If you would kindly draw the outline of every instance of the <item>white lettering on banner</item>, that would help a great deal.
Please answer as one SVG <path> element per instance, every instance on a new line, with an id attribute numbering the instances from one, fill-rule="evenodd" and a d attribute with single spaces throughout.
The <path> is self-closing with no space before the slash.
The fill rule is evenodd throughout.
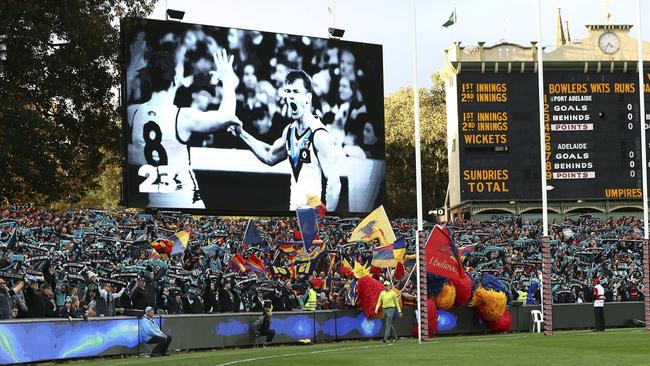
<path id="1" fill-rule="evenodd" d="M 553 179 L 595 179 L 596 176 L 594 171 L 587 171 L 583 172 L 553 172 Z"/>
<path id="2" fill-rule="evenodd" d="M 591 123 L 583 123 L 581 124 L 551 124 L 551 131 L 565 132 L 576 131 L 590 131 L 594 129 L 593 124 Z"/>

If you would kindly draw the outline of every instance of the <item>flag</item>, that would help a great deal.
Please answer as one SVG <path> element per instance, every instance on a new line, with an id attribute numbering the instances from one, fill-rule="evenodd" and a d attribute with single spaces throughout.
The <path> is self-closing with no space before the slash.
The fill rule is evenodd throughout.
<path id="1" fill-rule="evenodd" d="M 459 280 L 464 274 L 464 270 L 459 257 L 458 250 L 456 246 L 451 239 L 446 229 L 440 225 L 436 225 L 427 240 L 426 245 L 426 268 L 427 272 L 454 280 Z"/>
<path id="2" fill-rule="evenodd" d="M 150 244 L 153 249 L 151 256 L 152 258 L 163 259 L 168 259 L 168 255 L 172 253 L 174 244 L 171 240 L 160 238 L 155 241 L 150 243 Z M 152 253 L 156 251 L 157 255 Z"/>
<path id="3" fill-rule="evenodd" d="M 281 275 L 285 275 L 285 276 L 289 274 L 288 270 L 282 267 L 274 266 L 272 267 L 272 271 L 274 274 Z"/>
<path id="4" fill-rule="evenodd" d="M 320 218 L 324 217 L 327 212 L 327 211 L 326 207 L 318 197 L 308 194 L 307 195 L 307 205 L 315 209 L 318 214 Z"/>
<path id="5" fill-rule="evenodd" d="M 384 209 L 383 206 L 380 206 L 363 219 L 355 229 L 348 240 L 348 242 L 360 241 L 367 242 L 378 239 L 383 246 L 394 243 L 396 238 Z"/>
<path id="6" fill-rule="evenodd" d="M 301 234 L 302 240 L 304 244 L 305 250 L 309 250 L 311 246 L 313 241 L 316 237 L 318 233 L 318 227 L 316 210 L 310 207 L 308 208 L 297 208 L 296 213 Z"/>
<path id="7" fill-rule="evenodd" d="M 352 266 L 347 259 L 343 258 L 342 262 L 342 266 L 345 268 L 347 268 L 351 270 L 354 268 Z"/>
<path id="8" fill-rule="evenodd" d="M 394 243 L 389 245 L 373 248 L 373 256 L 372 260 L 371 265 L 376 267 L 383 268 L 395 267 L 396 263 L 396 260 L 394 256 Z"/>
<path id="9" fill-rule="evenodd" d="M 265 264 L 264 263 L 261 259 L 254 255 L 250 255 L 247 260 L 246 263 L 245 267 L 250 270 L 256 272 L 260 273 L 264 273 L 265 268 Z"/>
<path id="10" fill-rule="evenodd" d="M 243 272 L 247 271 L 246 262 L 240 253 L 238 253 L 233 256 L 232 257 L 228 263 L 229 267 L 235 272 Z"/>
<path id="11" fill-rule="evenodd" d="M 468 245 L 458 248 L 459 255 L 461 259 L 462 259 L 466 257 L 472 252 L 474 251 L 475 247 L 475 245 Z"/>
<path id="12" fill-rule="evenodd" d="M 406 242 L 404 237 L 401 237 L 400 239 L 396 241 L 393 245 L 394 257 L 396 261 L 396 262 L 401 263 L 404 261 L 404 258 L 406 254 Z"/>
<path id="13" fill-rule="evenodd" d="M 243 249 L 246 250 L 249 245 L 257 245 L 262 243 L 262 239 L 256 228 L 256 223 L 254 219 L 250 219 L 247 225 L 242 242 L 243 244 Z"/>
<path id="14" fill-rule="evenodd" d="M 309 273 L 311 266 L 311 262 L 305 262 L 303 263 L 296 263 L 295 268 L 296 274 L 300 274 L 309 275 Z"/>
<path id="15" fill-rule="evenodd" d="M 314 240 L 312 246 L 309 251 L 306 251 L 301 248 L 297 248 L 293 254 L 289 255 L 289 259 L 293 262 L 314 261 L 320 259 L 321 255 L 324 254 L 324 250 L 326 246 L 322 240 Z"/>
<path id="16" fill-rule="evenodd" d="M 171 253 L 172 255 L 179 254 L 184 252 L 188 244 L 191 232 L 186 230 L 184 230 L 175 234 L 169 238 L 169 241 L 173 242 L 173 247 Z"/>
<path id="17" fill-rule="evenodd" d="M 281 242 L 277 245 L 277 249 L 278 249 L 287 254 L 289 254 L 293 253 L 297 250 L 296 247 L 297 245 L 301 245 L 304 243 L 298 242 Z"/>
<path id="18" fill-rule="evenodd" d="M 152 249 L 149 259 L 161 259 L 161 255 L 154 249 L 153 251 Z M 166 254 L 165 255 L 166 257 Z"/>
<path id="19" fill-rule="evenodd" d="M 456 13 L 456 9 L 454 9 L 451 14 L 449 18 L 442 26 L 446 28 L 456 23 L 457 22 Z"/>

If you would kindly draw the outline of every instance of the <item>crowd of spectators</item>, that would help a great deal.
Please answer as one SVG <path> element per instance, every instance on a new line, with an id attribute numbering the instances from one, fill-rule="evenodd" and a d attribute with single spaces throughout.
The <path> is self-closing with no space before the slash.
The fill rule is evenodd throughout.
<path id="1" fill-rule="evenodd" d="M 3 211 L 0 223 L 0 319 L 53 317 L 74 318 L 140 313 L 148 306 L 168 314 L 262 311 L 265 303 L 271 302 L 275 311 L 301 310 L 310 285 L 318 292 L 317 309 L 339 309 L 354 308 L 347 287 L 349 281 L 339 272 L 343 262 L 371 263 L 373 243 L 347 243 L 347 238 L 360 220 L 327 216 L 322 219 L 319 238 L 325 243 L 322 252 L 306 266 L 296 266 L 296 253 L 281 249 L 282 244 L 299 243 L 299 230 L 294 218 L 265 218 L 252 222 L 263 240 L 261 244 L 246 246 L 241 241 L 250 219 L 206 216 L 160 211 L 153 215 L 127 211 L 84 211 L 50 212 L 34 207 L 15 207 Z M 605 288 L 607 301 L 642 301 L 642 226 L 639 218 L 625 217 L 603 220 L 585 215 L 551 223 L 554 302 L 591 302 L 591 279 L 598 277 Z M 474 275 L 489 273 L 499 277 L 515 294 L 539 283 L 541 222 L 524 220 L 518 216 L 505 216 L 486 221 L 461 220 L 447 224 L 452 237 L 459 247 L 466 270 Z M 164 259 L 154 256 L 151 243 L 159 238 L 169 237 L 182 230 L 191 230 L 191 238 L 185 252 Z M 397 237 L 406 237 L 408 255 L 414 252 L 414 231 L 417 225 L 414 219 L 398 219 L 391 222 Z M 245 258 L 254 256 L 264 263 L 264 271 L 241 270 L 229 265 L 238 254 Z M 405 304 L 412 304 L 415 292 L 414 285 L 405 276 L 395 284 L 403 290 Z M 370 270 L 380 280 L 393 280 L 393 272 Z M 406 260 L 405 273 L 409 273 L 414 261 Z"/>
<path id="2" fill-rule="evenodd" d="M 606 292 L 606 301 L 642 301 L 642 259 L 643 226 L 640 219 L 633 216 L 603 219 L 594 218 L 590 214 L 577 217 L 567 218 L 563 221 L 553 220 L 549 227 L 551 239 L 552 273 L 552 290 L 554 303 L 580 303 L 592 301 L 592 278 L 599 278 Z M 542 229 L 541 222 L 523 220 L 518 216 L 496 216 L 491 220 L 479 222 L 466 220 L 449 226 L 459 247 L 466 246 L 465 265 L 477 272 L 492 273 L 498 277 L 516 293 L 522 290 L 526 293 L 530 285 L 539 286 L 539 274 L 541 270 L 541 243 Z M 535 292 L 535 296 L 539 303 L 539 294 Z"/>

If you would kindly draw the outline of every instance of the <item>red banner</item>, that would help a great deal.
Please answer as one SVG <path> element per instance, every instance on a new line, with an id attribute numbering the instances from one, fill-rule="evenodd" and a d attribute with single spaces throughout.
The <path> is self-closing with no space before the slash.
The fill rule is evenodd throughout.
<path id="1" fill-rule="evenodd" d="M 426 245 L 426 268 L 427 272 L 451 279 L 458 280 L 463 276 L 464 270 L 458 256 L 458 252 L 449 235 L 446 228 L 436 224 L 428 239 Z"/>

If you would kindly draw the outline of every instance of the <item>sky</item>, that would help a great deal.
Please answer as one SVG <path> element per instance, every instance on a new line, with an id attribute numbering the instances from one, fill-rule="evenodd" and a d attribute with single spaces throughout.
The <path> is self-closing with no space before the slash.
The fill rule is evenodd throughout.
<path id="1" fill-rule="evenodd" d="M 183 22 L 322 37 L 328 37 L 327 29 L 332 26 L 345 30 L 344 40 L 374 43 L 383 45 L 384 70 L 384 89 L 386 95 L 400 88 L 413 86 L 414 54 L 417 59 L 417 87 L 429 87 L 431 75 L 444 66 L 444 49 L 452 46 L 454 41 L 462 41 L 461 45 L 470 46 L 480 41 L 486 42 L 486 46 L 506 41 L 530 47 L 530 41 L 537 40 L 537 0 L 173 0 L 159 0 L 150 18 L 164 20 L 166 7 L 185 11 Z M 557 7 L 562 8 L 562 20 L 568 20 L 572 40 L 586 37 L 586 24 L 607 24 L 603 14 L 607 8 L 611 14 L 609 24 L 633 24 L 632 37 L 636 38 L 637 0 L 542 0 L 542 43 L 551 49 L 554 41 Z M 646 16 L 642 30 L 642 38 L 650 42 L 650 19 Z M 456 8 L 457 24 L 447 28 L 441 27 Z M 650 1 L 642 0 L 642 14 L 650 14 Z M 414 48 L 414 22 L 418 47 Z"/>

